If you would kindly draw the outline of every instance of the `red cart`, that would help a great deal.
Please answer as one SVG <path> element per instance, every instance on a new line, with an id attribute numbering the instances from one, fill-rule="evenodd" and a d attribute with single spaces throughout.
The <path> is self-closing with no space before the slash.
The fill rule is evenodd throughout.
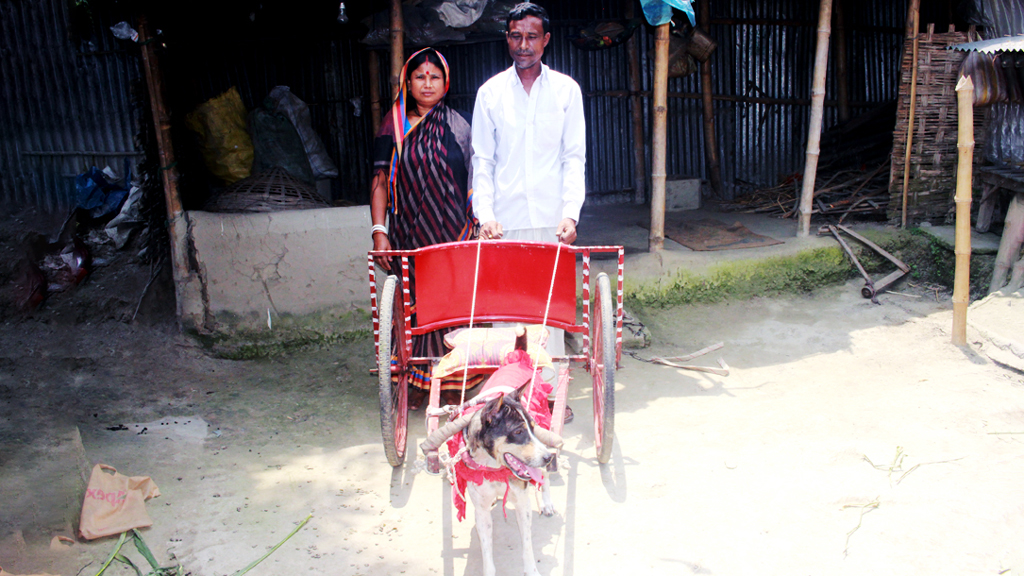
<path id="1" fill-rule="evenodd" d="M 440 358 L 412 357 L 412 336 L 448 327 L 497 322 L 543 323 L 582 336 L 582 353 L 552 359 L 558 371 L 551 431 L 561 435 L 572 363 L 580 364 L 591 373 L 593 384 L 594 430 L 598 461 L 605 464 L 611 456 L 614 427 L 614 373 L 621 356 L 622 294 L 624 251 L 621 246 L 580 247 L 562 244 L 512 241 L 489 242 L 471 241 L 442 244 L 414 250 L 370 251 L 368 257 L 371 302 L 379 387 L 381 424 L 385 452 L 390 465 L 397 467 L 404 462 L 408 435 L 408 389 L 411 366 L 429 366 L 431 375 Z M 613 302 L 609 277 L 603 272 L 596 276 L 593 322 L 591 316 L 590 262 L 592 253 L 614 253 L 618 256 L 616 297 Z M 400 259 L 402 279 L 389 274 L 378 295 L 373 257 L 377 255 Z M 440 401 L 440 384 L 434 378 L 428 404 L 436 409 Z M 577 324 L 577 279 L 582 281 L 582 320 Z M 410 266 L 415 270 L 415 295 L 400 287 L 409 286 Z M 437 429 L 439 416 L 428 417 L 428 433 Z M 491 373 L 499 366 L 476 368 L 473 373 Z M 577 255 L 582 256 L 582 275 L 577 274 Z M 416 322 L 413 326 L 412 302 L 415 306 Z M 436 469 L 436 462 L 428 462 L 428 468 Z"/>

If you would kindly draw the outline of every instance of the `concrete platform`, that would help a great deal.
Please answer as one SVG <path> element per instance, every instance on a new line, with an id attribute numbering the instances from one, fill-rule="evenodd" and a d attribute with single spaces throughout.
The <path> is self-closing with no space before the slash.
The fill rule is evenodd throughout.
<path id="1" fill-rule="evenodd" d="M 797 238 L 798 223 L 794 220 L 773 218 L 764 215 L 721 212 L 707 206 L 700 209 L 668 213 L 669 218 L 686 220 L 715 219 L 728 224 L 739 222 L 753 232 L 782 241 L 782 244 L 763 247 L 713 251 L 694 251 L 666 237 L 661 254 L 651 254 L 648 249 L 650 210 L 647 205 L 625 205 L 585 206 L 579 223 L 577 245 L 597 245 L 616 244 L 624 246 L 626 253 L 626 276 L 632 279 L 642 281 L 673 273 L 681 267 L 695 272 L 720 262 L 785 256 L 822 247 L 836 246 L 832 236 L 817 236 L 814 229 L 809 237 Z"/>
<path id="2" fill-rule="evenodd" d="M 1001 237 L 993 233 L 980 233 L 972 229 L 971 232 L 971 249 L 973 254 L 996 254 L 998 250 Z M 937 226 L 923 225 L 920 229 L 940 242 L 950 250 L 954 250 L 955 238 L 955 226 Z"/>
<path id="3" fill-rule="evenodd" d="M 971 339 L 980 346 L 981 351 L 994 361 L 1024 373 L 1024 337 L 1021 333 L 1021 326 L 1024 326 L 1024 293 L 1018 292 L 996 292 L 972 304 L 968 309 L 967 320 L 968 326 L 978 333 Z"/>

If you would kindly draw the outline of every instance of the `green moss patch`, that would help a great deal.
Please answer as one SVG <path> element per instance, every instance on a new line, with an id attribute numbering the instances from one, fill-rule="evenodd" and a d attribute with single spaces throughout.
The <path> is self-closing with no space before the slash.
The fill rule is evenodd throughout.
<path id="1" fill-rule="evenodd" d="M 820 248 L 790 256 L 722 263 L 709 268 L 702 274 L 695 274 L 682 268 L 672 276 L 654 283 L 624 286 L 627 305 L 648 306 L 668 306 L 686 304 L 712 303 L 730 299 L 745 299 L 757 296 L 772 296 L 781 294 L 806 292 L 820 286 L 845 281 L 850 275 L 850 265 L 840 248 Z"/>
<path id="2" fill-rule="evenodd" d="M 855 265 L 837 243 L 834 247 L 813 249 L 793 255 L 756 260 L 733 261 L 711 266 L 699 274 L 684 269 L 655 281 L 638 284 L 629 282 L 628 276 L 624 287 L 627 306 L 644 307 L 663 307 L 686 304 L 703 304 L 765 296 L 806 293 L 820 287 L 844 282 L 859 275 Z M 952 250 L 920 230 L 905 230 L 887 228 L 858 232 L 911 267 L 908 280 L 938 284 L 951 288 L 953 283 L 955 256 Z M 845 240 L 869 275 L 876 279 L 896 269 L 890 261 L 851 237 L 844 235 Z M 971 259 L 971 298 L 979 298 L 985 294 L 994 263 L 994 256 L 974 254 Z"/>
<path id="3" fill-rule="evenodd" d="M 192 334 L 210 353 L 222 358 L 236 360 L 247 360 L 280 356 L 299 351 L 325 348 L 372 338 L 372 321 L 367 311 L 358 310 L 342 313 L 328 311 L 304 315 L 272 315 L 271 326 L 258 327 L 251 318 L 243 318 L 228 314 L 219 314 L 216 319 L 216 331 L 202 334 L 196 333 Z"/>

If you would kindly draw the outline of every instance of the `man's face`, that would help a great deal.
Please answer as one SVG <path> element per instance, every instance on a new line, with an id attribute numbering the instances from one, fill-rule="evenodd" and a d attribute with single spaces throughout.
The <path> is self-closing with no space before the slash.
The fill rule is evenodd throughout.
<path id="1" fill-rule="evenodd" d="M 507 36 L 507 40 L 510 54 L 517 68 L 525 69 L 530 68 L 538 64 L 550 39 L 550 33 L 543 33 L 543 20 L 534 16 L 527 16 L 521 20 L 511 21 Z"/>

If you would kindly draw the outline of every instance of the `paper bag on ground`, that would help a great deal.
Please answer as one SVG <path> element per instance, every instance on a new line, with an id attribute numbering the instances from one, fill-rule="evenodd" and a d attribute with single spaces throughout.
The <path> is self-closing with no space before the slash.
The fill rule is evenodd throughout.
<path id="1" fill-rule="evenodd" d="M 152 522 L 145 509 L 145 500 L 160 495 L 159 490 L 150 477 L 128 477 L 119 473 L 112 467 L 98 463 L 93 469 L 87 487 L 82 509 L 79 531 L 82 537 L 88 540 L 121 533 L 130 529 L 151 526 Z"/>

